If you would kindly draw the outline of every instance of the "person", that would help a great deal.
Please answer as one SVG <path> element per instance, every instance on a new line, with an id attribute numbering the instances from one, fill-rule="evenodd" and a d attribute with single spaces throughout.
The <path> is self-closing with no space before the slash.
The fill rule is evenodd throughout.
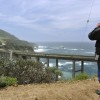
<path id="1" fill-rule="evenodd" d="M 98 23 L 96 27 L 93 31 L 88 34 L 89 39 L 92 40 L 96 40 L 95 47 L 95 60 L 97 60 L 98 72 L 98 80 L 100 84 L 100 23 Z M 96 94 L 100 95 L 100 90 L 96 90 Z"/>

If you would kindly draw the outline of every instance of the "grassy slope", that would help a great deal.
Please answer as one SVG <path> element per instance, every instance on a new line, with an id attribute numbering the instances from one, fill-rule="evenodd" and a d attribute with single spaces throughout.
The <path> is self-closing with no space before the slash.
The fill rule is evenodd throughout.
<path id="1" fill-rule="evenodd" d="M 1 29 L 0 30 L 0 42 L 4 42 L 8 40 L 10 40 L 10 42 L 15 44 L 19 46 L 23 46 L 34 47 L 35 44 L 34 43 L 32 44 L 26 41 L 21 40 L 16 37 L 13 35 Z"/>
<path id="2" fill-rule="evenodd" d="M 13 39 L 18 40 L 18 38 L 13 35 L 12 35 L 9 33 L 5 31 L 0 29 L 0 40 L 3 39 Z"/>
<path id="3" fill-rule="evenodd" d="M 41 84 L 33 85 L 35 84 L 28 85 L 24 85 L 26 86 L 21 85 L 17 87 L 9 87 L 6 89 L 0 90 L 0 100 L 100 100 L 100 98 L 97 94 L 96 96 L 95 90 L 98 89 L 100 89 L 100 85 L 97 80 L 93 81 L 95 80 L 86 80 L 82 81 L 78 81 L 72 82 L 61 83 L 45 84 Z"/>

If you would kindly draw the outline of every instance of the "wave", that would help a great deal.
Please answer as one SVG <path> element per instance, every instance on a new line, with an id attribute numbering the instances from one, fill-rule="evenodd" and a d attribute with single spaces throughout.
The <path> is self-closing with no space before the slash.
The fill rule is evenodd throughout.
<path id="1" fill-rule="evenodd" d="M 52 49 L 44 49 L 40 48 L 42 49 L 34 49 L 34 52 L 41 52 L 39 53 L 43 52 L 46 52 Z"/>
<path id="2" fill-rule="evenodd" d="M 46 52 L 50 50 L 61 50 L 57 47 L 53 48 L 36 48 L 35 47 L 34 52 Z M 62 50 L 66 50 L 65 49 L 69 51 L 78 51 L 80 49 L 69 49 L 65 48 Z"/>
<path id="3" fill-rule="evenodd" d="M 48 48 L 48 46 L 39 45 L 37 48 L 34 48 L 34 52 L 41 52 L 39 53 L 43 52 L 47 52 L 49 50 L 53 50 L 50 48 Z"/>
<path id="4" fill-rule="evenodd" d="M 45 52 L 45 50 L 43 49 L 34 49 L 34 52 Z"/>
<path id="5" fill-rule="evenodd" d="M 67 61 L 69 62 L 59 62 L 58 64 L 59 66 L 72 65 L 74 63 L 71 61 Z M 84 65 L 94 65 L 94 63 L 92 62 L 84 62 Z M 76 65 L 81 66 L 81 62 L 79 60 L 78 62 L 77 60 Z"/>
<path id="6" fill-rule="evenodd" d="M 48 47 L 46 46 L 39 45 L 38 48 L 43 48 L 41 49 L 46 48 Z"/>
<path id="7" fill-rule="evenodd" d="M 59 61 L 58 66 L 62 66 L 69 65 L 70 64 L 71 66 L 72 62 L 73 61 L 70 61 L 66 62 L 60 62 Z"/>
<path id="8" fill-rule="evenodd" d="M 49 67 L 54 67 L 56 65 L 53 63 L 49 63 Z M 41 63 L 44 64 L 45 67 L 47 67 L 47 63 L 43 62 Z"/>
<path id="9" fill-rule="evenodd" d="M 34 48 L 34 52 L 41 52 L 39 53 L 43 52 L 46 53 L 44 52 L 49 52 L 50 50 L 50 53 L 57 53 L 57 54 L 61 52 L 63 54 L 67 54 L 69 52 L 70 53 L 75 53 L 77 51 L 83 51 L 85 49 L 80 48 L 76 49 L 78 48 L 69 48 L 65 46 L 48 46 L 44 45 L 40 45 L 36 48 Z M 71 51 L 72 52 L 70 52 L 70 51 Z"/>
<path id="10" fill-rule="evenodd" d="M 65 66 L 68 67 L 68 65 L 71 65 L 74 63 L 71 61 L 67 61 L 69 62 L 58 62 L 59 69 L 60 68 Z M 84 66 L 96 65 L 95 64 L 94 62 L 84 62 Z M 53 67 L 57 64 L 55 63 L 54 63 L 50 62 L 49 65 L 49 67 Z M 79 61 L 78 60 L 75 64 L 78 66 L 81 66 L 81 62 Z M 48 65 L 44 63 L 46 62 L 41 62 L 44 64 L 45 64 L 46 67 Z M 71 66 L 69 66 L 69 67 L 70 67 Z"/>
<path id="11" fill-rule="evenodd" d="M 84 52 L 87 54 L 95 54 L 95 52 Z"/>
<path id="12" fill-rule="evenodd" d="M 84 62 L 84 65 L 91 66 L 89 65 L 94 65 L 94 62 Z M 81 66 L 81 62 L 79 61 L 77 61 L 76 64 L 80 66 Z"/>

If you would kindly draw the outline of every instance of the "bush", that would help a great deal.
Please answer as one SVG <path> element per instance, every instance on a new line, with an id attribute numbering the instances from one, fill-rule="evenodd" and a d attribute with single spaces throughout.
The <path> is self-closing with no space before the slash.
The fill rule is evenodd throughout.
<path id="1" fill-rule="evenodd" d="M 45 82 L 49 82 L 48 83 L 57 81 L 58 79 L 58 75 L 62 76 L 62 72 L 58 69 L 55 67 L 49 67 L 45 69 L 46 73 Z"/>
<path id="2" fill-rule="evenodd" d="M 3 88 L 7 86 L 5 82 L 0 82 L 0 88 Z"/>
<path id="3" fill-rule="evenodd" d="M 62 72 L 58 69 L 55 67 L 49 67 L 46 69 L 50 72 L 55 73 L 53 74 L 58 75 L 62 76 Z"/>
<path id="4" fill-rule="evenodd" d="M 6 77 L 6 78 L 5 82 L 7 86 L 16 85 L 17 83 L 17 79 L 15 78 L 10 77 Z"/>
<path id="5" fill-rule="evenodd" d="M 13 85 L 17 84 L 17 80 L 18 79 L 9 77 L 3 76 L 1 76 L 0 79 L 0 88 L 3 88 L 4 87 Z"/>
<path id="6" fill-rule="evenodd" d="M 8 77 L 7 80 L 8 84 L 7 82 L 8 86 L 10 84 L 14 84 L 12 83 L 16 82 L 17 79 L 18 82 L 18 84 L 22 84 L 37 83 L 44 83 L 42 82 L 48 83 L 56 81 L 57 75 L 62 75 L 62 72 L 55 67 L 51 67 L 53 68 L 49 67 L 45 68 L 45 67 L 42 63 L 38 62 L 31 61 L 27 60 L 21 60 L 23 59 L 15 61 L 10 61 L 6 62 L 2 60 L 1 59 L 0 68 L 0 76 L 2 76 L 3 75 Z M 10 80 L 9 76 L 10 77 L 15 77 L 16 79 Z"/>
<path id="7" fill-rule="evenodd" d="M 90 76 L 86 73 L 82 73 L 78 75 L 76 75 L 75 80 L 82 80 L 90 78 L 88 77 Z"/>
<path id="8" fill-rule="evenodd" d="M 7 86 L 6 81 L 5 83 L 6 77 L 1 76 L 0 79 L 0 88 L 3 88 Z"/>

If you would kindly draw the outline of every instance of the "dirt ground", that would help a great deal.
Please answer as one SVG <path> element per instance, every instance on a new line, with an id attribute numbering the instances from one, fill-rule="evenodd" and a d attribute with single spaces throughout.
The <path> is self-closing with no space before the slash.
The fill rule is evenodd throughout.
<path id="1" fill-rule="evenodd" d="M 1 89 L 0 92 L 0 100 L 100 100 L 100 96 L 98 96 L 95 92 L 96 89 L 100 89 L 100 85 L 97 80 L 98 79 L 91 79 L 93 80 L 88 79 L 88 80 L 79 81 L 67 82 L 60 82 L 49 84 L 33 84 L 25 85 L 25 86 L 23 85 L 7 87 L 6 89 Z"/>

